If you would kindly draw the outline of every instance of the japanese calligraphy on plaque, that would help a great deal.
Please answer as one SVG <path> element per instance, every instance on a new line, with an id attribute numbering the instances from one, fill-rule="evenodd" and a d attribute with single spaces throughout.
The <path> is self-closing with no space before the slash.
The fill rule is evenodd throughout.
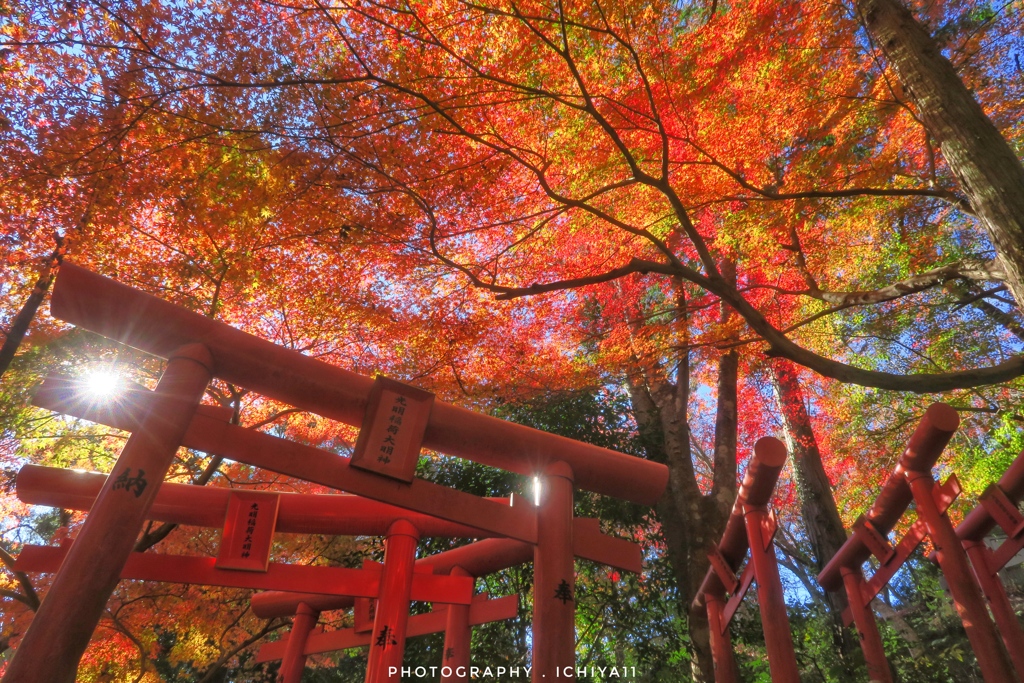
<path id="1" fill-rule="evenodd" d="M 279 496 L 272 493 L 252 491 L 234 491 L 230 494 L 219 553 L 215 564 L 216 568 L 263 572 L 267 571 L 272 540 L 278 514 Z"/>
<path id="2" fill-rule="evenodd" d="M 407 482 L 412 481 L 434 399 L 433 394 L 384 377 L 377 377 L 370 393 L 368 407 L 359 435 L 351 462 L 353 466 Z"/>

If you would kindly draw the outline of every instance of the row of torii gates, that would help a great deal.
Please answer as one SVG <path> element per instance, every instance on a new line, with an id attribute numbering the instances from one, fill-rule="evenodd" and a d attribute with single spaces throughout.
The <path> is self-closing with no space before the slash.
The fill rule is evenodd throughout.
<path id="1" fill-rule="evenodd" d="M 665 466 L 485 416 L 434 400 L 432 394 L 385 378 L 369 379 L 259 339 L 68 263 L 57 277 L 51 304 L 53 316 L 169 360 L 155 391 L 135 387 L 115 403 L 92 403 L 74 379 L 51 377 L 36 391 L 35 405 L 132 432 L 110 476 L 26 465 L 18 475 L 17 493 L 24 502 L 90 511 L 75 540 L 57 547 L 25 546 L 15 564 L 19 571 L 57 573 L 3 679 L 4 683 L 72 683 L 86 646 L 119 579 L 130 579 L 262 589 L 252 597 L 252 611 L 261 618 L 293 617 L 289 637 L 261 647 L 257 661 L 281 660 L 280 681 L 299 683 L 308 655 L 368 646 L 367 683 L 401 680 L 406 638 L 444 631 L 444 659 L 436 666 L 444 683 L 471 680 L 470 642 L 472 626 L 517 616 L 518 598 L 474 595 L 475 579 L 532 560 L 534 565 L 531 680 L 575 677 L 575 556 L 634 573 L 642 567 L 639 545 L 601 533 L 597 519 L 573 518 L 574 487 L 650 506 L 659 499 L 669 479 Z M 818 576 L 823 589 L 846 591 L 851 605 L 845 619 L 856 624 L 872 681 L 893 681 L 869 603 L 925 537 L 929 536 L 987 683 L 1024 683 L 1024 635 L 996 572 L 1024 546 L 1024 519 L 1016 506 L 1024 493 L 1024 454 L 982 497 L 979 507 L 954 530 L 944 511 L 960 492 L 955 476 L 938 486 L 930 472 L 960 422 L 953 408 L 937 403 L 929 408 L 873 507 L 856 524 L 849 540 Z M 783 443 L 771 437 L 758 440 L 720 544 L 708 553 L 712 564 L 694 602 L 709 614 L 717 683 L 739 680 L 727 626 L 748 589 L 756 582 L 772 681 L 798 683 L 799 676 L 773 544 L 776 522 L 768 505 L 787 456 Z M 352 458 L 230 424 L 230 410 L 200 403 L 213 376 L 295 407 L 361 427 Z M 205 487 L 162 482 L 180 445 L 356 495 L 313 495 Z M 415 467 L 422 447 L 541 479 L 539 500 L 481 498 L 415 477 Z M 295 565 L 271 560 L 274 533 L 384 536 L 384 565 L 367 562 L 361 569 Z M 223 529 L 217 558 L 132 552 L 146 519 Z M 416 560 L 417 540 L 429 536 L 482 540 Z M 354 608 L 352 628 L 329 632 L 314 630 L 321 611 Z M 919 519 L 895 547 L 886 538 L 913 501 Z M 982 540 L 998 524 L 1009 538 L 995 553 Z M 435 604 L 430 613 L 409 616 L 413 600 Z M 880 565 L 868 580 L 863 565 L 873 555 Z"/>

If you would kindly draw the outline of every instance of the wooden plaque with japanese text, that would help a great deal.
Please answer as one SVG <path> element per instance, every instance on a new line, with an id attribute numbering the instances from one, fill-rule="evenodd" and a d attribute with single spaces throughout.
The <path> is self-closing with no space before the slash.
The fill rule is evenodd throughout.
<path id="1" fill-rule="evenodd" d="M 269 562 L 271 546 L 279 508 L 279 496 L 273 493 L 254 491 L 233 491 L 229 499 L 219 552 L 215 565 L 219 569 L 230 569 L 261 572 L 266 572 Z"/>
<path id="2" fill-rule="evenodd" d="M 409 483 L 414 479 L 416 467 L 434 399 L 433 394 L 378 375 L 370 393 L 367 411 L 363 421 L 351 461 L 351 466 L 370 471 Z"/>

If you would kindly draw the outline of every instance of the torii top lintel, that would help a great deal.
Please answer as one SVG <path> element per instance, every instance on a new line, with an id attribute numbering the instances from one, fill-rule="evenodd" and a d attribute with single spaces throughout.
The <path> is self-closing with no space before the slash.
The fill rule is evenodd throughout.
<path id="1" fill-rule="evenodd" d="M 50 310 L 57 318 L 164 358 L 184 344 L 199 343 L 207 347 L 215 361 L 214 375 L 282 402 L 352 425 L 362 424 L 373 380 L 266 341 L 74 265 L 65 262 L 55 283 Z M 543 432 L 438 401 L 434 403 L 422 446 L 528 476 L 542 471 L 547 463 L 562 460 L 571 466 L 579 488 L 650 506 L 660 498 L 668 482 L 668 469 L 663 465 Z"/>

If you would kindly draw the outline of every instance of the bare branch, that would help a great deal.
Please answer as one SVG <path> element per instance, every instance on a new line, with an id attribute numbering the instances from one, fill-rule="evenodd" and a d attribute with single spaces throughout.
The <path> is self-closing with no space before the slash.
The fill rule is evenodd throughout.
<path id="1" fill-rule="evenodd" d="M 210 668 L 198 683 L 209 683 L 214 680 L 216 676 L 228 661 L 240 652 L 272 632 L 278 630 L 287 625 L 288 622 L 278 622 L 272 619 L 258 632 L 224 653 Z"/>

